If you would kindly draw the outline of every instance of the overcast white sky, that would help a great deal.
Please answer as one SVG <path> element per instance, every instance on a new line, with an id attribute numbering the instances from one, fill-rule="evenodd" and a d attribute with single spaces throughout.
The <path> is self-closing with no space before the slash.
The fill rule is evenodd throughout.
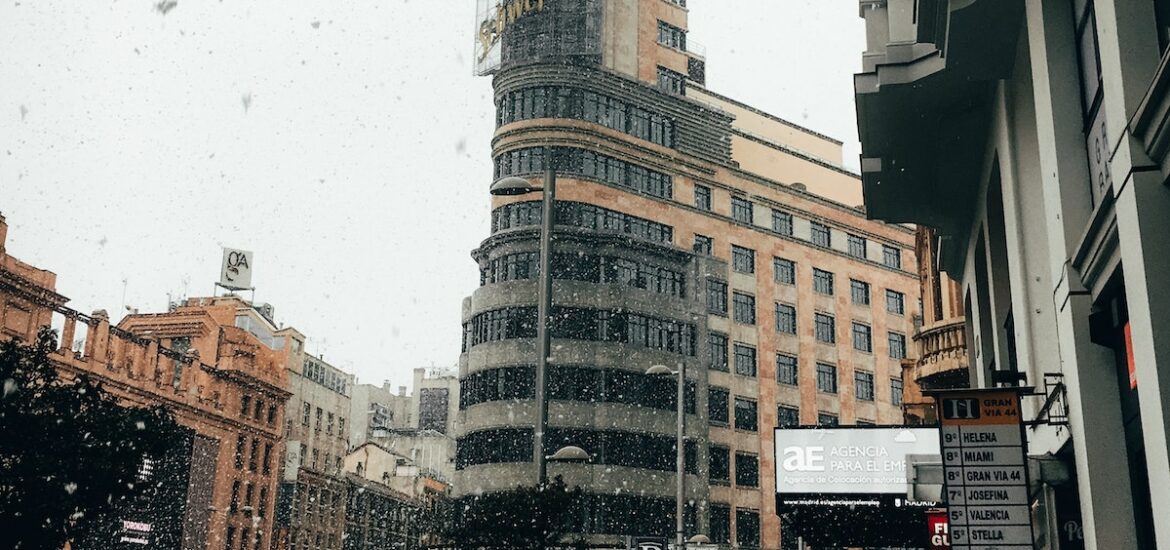
<path id="1" fill-rule="evenodd" d="M 9 222 L 8 253 L 58 274 L 58 289 L 83 313 L 106 308 L 116 320 L 128 305 L 150 313 L 164 310 L 168 294 L 198 296 L 211 294 L 223 245 L 253 250 L 256 300 L 275 304 L 277 320 L 309 335 L 309 350 L 373 383 L 409 384 L 413 367 L 454 365 L 459 353 L 461 302 L 479 283 L 469 252 L 489 233 L 490 138 L 493 130 L 490 79 L 471 76 L 475 3 L 471 0 L 386 0 L 382 2 L 181 0 L 163 15 L 152 0 L 86 1 L 10 0 L 0 4 L 0 210 Z M 858 151 L 850 76 L 859 68 L 865 35 L 855 0 L 689 0 L 691 39 L 707 47 L 709 88 L 846 142 L 846 165 L 856 168 Z"/>

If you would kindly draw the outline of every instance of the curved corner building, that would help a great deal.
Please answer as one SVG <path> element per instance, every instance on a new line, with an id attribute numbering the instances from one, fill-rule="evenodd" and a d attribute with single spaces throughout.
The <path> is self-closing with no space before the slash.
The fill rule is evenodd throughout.
<path id="1" fill-rule="evenodd" d="M 794 423 L 902 424 L 901 369 L 918 306 L 912 229 L 865 220 L 858 176 L 841 167 L 842 143 L 705 89 L 704 57 L 688 39 L 685 0 L 481 0 L 477 40 L 479 72 L 494 75 L 497 130 L 493 139 L 494 177 L 519 176 L 539 181 L 551 150 L 558 183 L 553 244 L 552 342 L 548 374 L 549 420 L 545 454 L 569 444 L 585 448 L 593 458 L 588 464 L 549 463 L 547 472 L 587 491 L 581 526 L 595 545 L 620 545 L 626 536 L 668 536 L 674 531 L 675 381 L 643 375 L 650 365 L 687 363 L 687 531 L 742 548 L 779 548 L 781 533 L 775 502 L 773 428 Z M 473 253 L 482 284 L 464 304 L 454 496 L 473 495 L 537 483 L 533 454 L 540 194 L 493 198 L 491 234 Z"/>

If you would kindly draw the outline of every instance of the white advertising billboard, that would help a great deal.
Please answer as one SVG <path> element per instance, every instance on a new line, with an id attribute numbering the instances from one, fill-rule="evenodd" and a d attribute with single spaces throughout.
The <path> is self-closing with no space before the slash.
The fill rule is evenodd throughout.
<path id="1" fill-rule="evenodd" d="M 251 288 L 252 268 L 252 251 L 224 248 L 219 286 L 232 290 L 245 290 Z"/>
<path id="2" fill-rule="evenodd" d="M 939 456 L 940 452 L 938 428 L 870 427 L 834 428 L 783 428 L 775 430 L 776 475 L 777 494 L 907 494 L 907 458 L 911 455 Z"/>

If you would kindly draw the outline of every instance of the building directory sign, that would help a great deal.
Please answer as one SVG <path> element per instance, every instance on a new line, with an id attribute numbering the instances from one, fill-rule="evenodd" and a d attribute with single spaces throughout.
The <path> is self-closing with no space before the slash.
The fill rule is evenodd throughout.
<path id="1" fill-rule="evenodd" d="M 1000 550 L 1034 548 L 1029 501 L 1025 443 L 1020 408 L 1019 388 L 1006 389 L 944 392 L 935 395 L 939 405 L 941 429 L 940 436 L 951 547 L 959 549 Z"/>

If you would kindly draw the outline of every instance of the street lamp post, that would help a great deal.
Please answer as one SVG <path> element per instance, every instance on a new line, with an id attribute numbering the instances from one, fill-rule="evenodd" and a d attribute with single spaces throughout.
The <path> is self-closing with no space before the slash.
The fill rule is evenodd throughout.
<path id="1" fill-rule="evenodd" d="M 543 192 L 539 261 L 537 349 L 538 355 L 535 376 L 535 397 L 538 418 L 534 433 L 534 459 L 536 463 L 538 484 L 543 485 L 547 482 L 547 467 L 543 444 L 548 422 L 547 387 L 547 365 L 551 347 L 551 337 L 550 332 L 552 295 L 551 252 L 556 185 L 556 179 L 552 147 L 543 147 L 544 177 L 543 187 L 535 187 L 526 179 L 515 177 L 504 178 L 491 185 L 490 193 L 499 196 L 519 195 L 534 192 Z"/>
<path id="2" fill-rule="evenodd" d="M 685 392 L 685 362 L 679 361 L 677 370 L 673 371 L 665 365 L 654 365 L 646 371 L 646 375 L 669 376 L 675 376 L 677 380 L 677 390 L 676 407 L 677 411 L 676 428 L 676 548 L 685 550 L 684 527 L 685 477 L 685 457 L 684 448 L 685 426 L 685 408 L 684 404 Z"/>

